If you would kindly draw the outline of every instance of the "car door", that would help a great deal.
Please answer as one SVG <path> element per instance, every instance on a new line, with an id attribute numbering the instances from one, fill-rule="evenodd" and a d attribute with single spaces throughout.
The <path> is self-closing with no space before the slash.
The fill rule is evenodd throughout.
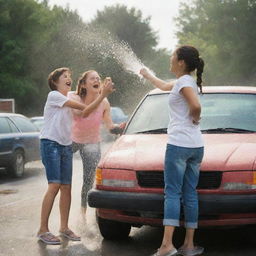
<path id="1" fill-rule="evenodd" d="M 0 167 L 7 167 L 10 162 L 12 158 L 13 150 L 15 146 L 15 144 L 19 141 L 20 137 L 20 133 L 21 134 L 15 125 L 10 121 L 8 117 L 0 117 Z"/>
<path id="2" fill-rule="evenodd" d="M 21 139 L 20 143 L 24 146 L 26 162 L 40 159 L 39 137 L 39 132 L 37 128 L 28 118 L 21 116 L 12 116 L 11 119 L 15 124 L 21 132 Z"/>

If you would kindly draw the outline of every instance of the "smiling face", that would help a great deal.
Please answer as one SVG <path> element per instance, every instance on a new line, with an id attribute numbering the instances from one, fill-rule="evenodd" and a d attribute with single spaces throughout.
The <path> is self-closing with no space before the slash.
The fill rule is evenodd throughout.
<path id="1" fill-rule="evenodd" d="M 178 76 L 183 73 L 184 73 L 186 68 L 184 60 L 178 60 L 178 57 L 176 52 L 175 52 L 171 55 L 170 60 L 170 72 L 171 72 L 177 76 Z"/>
<path id="2" fill-rule="evenodd" d="M 72 81 L 71 77 L 71 73 L 68 71 L 66 71 L 62 73 L 56 83 L 55 82 L 58 91 L 65 95 L 67 95 L 67 94 L 71 89 Z"/>

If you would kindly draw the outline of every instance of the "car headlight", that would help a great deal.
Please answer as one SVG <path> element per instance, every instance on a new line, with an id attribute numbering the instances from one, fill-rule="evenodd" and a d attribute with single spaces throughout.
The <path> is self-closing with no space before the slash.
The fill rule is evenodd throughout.
<path id="1" fill-rule="evenodd" d="M 248 184 L 235 182 L 228 182 L 230 183 L 226 183 L 223 185 L 223 189 L 226 190 L 245 190 L 256 189 L 256 185 L 252 184 Z"/>
<path id="2" fill-rule="evenodd" d="M 223 175 L 222 185 L 222 189 L 227 190 L 249 190 L 256 189 L 256 172 L 254 171 L 234 171 L 230 172 L 224 172 Z"/>
<path id="3" fill-rule="evenodd" d="M 135 187 L 137 184 L 134 173 L 130 171 L 120 170 L 104 170 L 104 172 L 101 168 L 97 168 L 96 171 L 96 185 L 106 186 L 111 187 L 119 187 L 128 188 Z"/>
<path id="4" fill-rule="evenodd" d="M 130 180 L 120 180 L 108 179 L 103 179 L 102 184 L 102 185 L 106 186 L 115 187 L 123 187 L 127 188 L 131 187 L 135 187 L 135 182 Z"/>

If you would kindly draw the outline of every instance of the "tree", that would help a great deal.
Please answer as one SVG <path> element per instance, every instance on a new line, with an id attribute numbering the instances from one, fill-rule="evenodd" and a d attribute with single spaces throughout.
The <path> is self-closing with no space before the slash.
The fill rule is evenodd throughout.
<path id="1" fill-rule="evenodd" d="M 72 12 L 68 8 L 64 9 L 56 6 L 51 9 L 46 1 L 39 3 L 33 0 L 7 0 L 9 1 L 0 0 L 0 47 L 1 48 L 0 71 L 1 97 L 9 98 L 15 98 L 17 111 L 28 115 L 42 113 L 44 101 L 49 90 L 47 86 L 47 75 L 54 69 L 63 66 L 67 66 L 74 70 L 81 66 L 81 61 L 79 64 L 74 56 L 79 54 L 80 48 L 73 44 L 70 38 L 71 27 L 84 26 L 84 24 L 76 12 Z"/>
<path id="2" fill-rule="evenodd" d="M 42 114 L 45 100 L 49 89 L 47 85 L 47 76 L 52 70 L 62 66 L 70 67 L 73 72 L 74 82 L 73 90 L 75 89 L 76 79 L 82 72 L 91 69 L 97 70 L 103 77 L 111 76 L 115 82 L 117 91 L 109 97 L 112 105 L 118 105 L 130 110 L 134 107 L 131 102 L 136 104 L 150 87 L 141 81 L 139 76 L 130 70 L 138 72 L 142 62 L 155 69 L 156 73 L 166 73 L 166 63 L 169 57 L 165 49 L 155 50 L 157 43 L 157 35 L 149 26 L 150 18 L 143 19 L 140 11 L 133 8 L 129 9 L 123 6 L 106 7 L 103 12 L 99 12 L 93 21 L 89 24 L 84 23 L 76 12 L 69 9 L 55 6 L 50 8 L 47 0 L 42 1 L 30 0 L 0 0 L 0 47 L 1 51 L 0 66 L 0 78 L 1 92 L 0 97 L 9 98 L 15 98 L 17 111 L 27 115 L 38 115 Z"/>
<path id="3" fill-rule="evenodd" d="M 29 73 L 29 63 L 27 59 L 30 53 L 31 46 L 37 34 L 38 27 L 40 26 L 37 16 L 40 6 L 34 0 L 16 0 L 8 1 L 0 0 L 0 46 L 1 50 L 0 67 L 0 74 L 1 94 L 5 97 L 10 97 L 15 98 L 18 106 L 18 110 L 26 105 L 27 103 L 24 98 L 29 99 L 36 91 Z"/>
<path id="4" fill-rule="evenodd" d="M 131 101 L 137 103 L 145 92 L 151 88 L 149 84 L 145 83 L 134 73 L 138 73 L 139 69 L 143 63 L 156 72 L 156 74 L 166 77 L 169 72 L 168 68 L 169 64 L 169 56 L 166 49 L 162 49 L 156 50 L 157 42 L 157 34 L 150 26 L 150 17 L 143 19 L 141 11 L 134 8 L 128 9 L 125 5 L 117 5 L 105 7 L 102 11 L 98 11 L 96 16 L 89 26 L 94 36 L 91 45 L 91 53 L 98 56 L 97 61 L 97 68 L 102 74 L 111 75 L 117 86 L 117 91 L 114 95 L 110 96 L 110 100 L 115 104 L 123 106 L 131 109 Z M 102 39 L 97 45 L 97 39 Z M 127 72 L 131 70 L 134 72 Z"/>
<path id="5" fill-rule="evenodd" d="M 138 57 L 144 59 L 148 54 L 157 44 L 157 37 L 156 32 L 152 31 L 150 24 L 150 17 L 143 19 L 141 11 L 134 8 L 128 9 L 126 6 L 117 4 L 118 5 L 105 7 L 103 11 L 98 11 L 96 16 L 91 25 L 95 27 L 102 27 L 113 34 L 117 36 L 119 40 L 127 43 Z"/>
<path id="6" fill-rule="evenodd" d="M 256 39 L 256 33 L 254 27 L 256 20 L 256 0 L 220 0 L 216 1 L 206 0 L 193 0 L 191 5 L 183 3 L 180 9 L 180 14 L 177 19 L 177 23 L 179 30 L 177 34 L 180 44 L 191 44 L 196 46 L 200 51 L 206 63 L 206 74 L 207 84 L 244 84 L 255 78 L 256 65 L 255 64 L 256 54 L 253 43 Z"/>

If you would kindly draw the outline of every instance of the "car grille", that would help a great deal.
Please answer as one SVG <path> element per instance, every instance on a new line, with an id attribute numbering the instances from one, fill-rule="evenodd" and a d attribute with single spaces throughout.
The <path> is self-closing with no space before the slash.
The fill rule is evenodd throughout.
<path id="1" fill-rule="evenodd" d="M 136 173 L 139 186 L 147 188 L 164 188 L 164 180 L 163 171 L 137 171 Z M 216 189 L 220 187 L 222 176 L 222 172 L 218 171 L 202 171 L 204 172 L 200 172 L 199 182 L 197 188 L 198 189 Z"/>

